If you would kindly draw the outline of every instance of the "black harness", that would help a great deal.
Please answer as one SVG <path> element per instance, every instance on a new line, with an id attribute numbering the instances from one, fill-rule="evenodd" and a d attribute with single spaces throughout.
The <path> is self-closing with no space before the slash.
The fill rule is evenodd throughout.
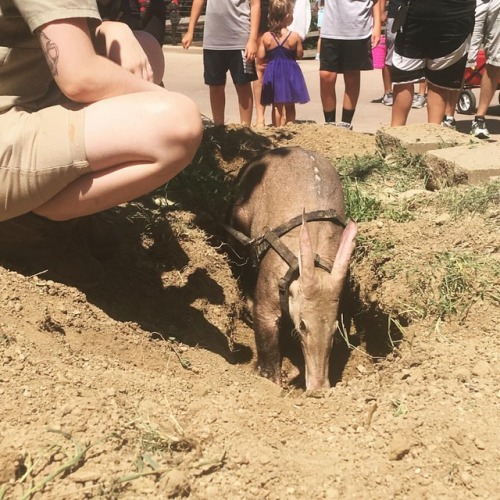
<path id="1" fill-rule="evenodd" d="M 284 243 L 279 238 L 301 224 L 303 219 L 307 222 L 314 221 L 329 221 L 344 228 L 346 227 L 346 221 L 338 215 L 334 209 L 320 210 L 311 212 L 295 217 L 286 223 L 272 229 L 268 227 L 262 235 L 252 239 L 240 232 L 229 226 L 222 224 L 225 229 L 236 239 L 245 246 L 250 246 L 252 250 L 252 257 L 254 265 L 258 267 L 269 248 L 273 248 L 276 252 L 289 266 L 288 270 L 284 276 L 279 280 L 279 287 L 280 305 L 282 313 L 289 315 L 289 289 L 291 284 L 299 275 L 299 266 L 298 259 Z M 327 263 L 316 254 L 314 260 L 315 266 L 325 270 L 330 273 L 332 266 Z"/>

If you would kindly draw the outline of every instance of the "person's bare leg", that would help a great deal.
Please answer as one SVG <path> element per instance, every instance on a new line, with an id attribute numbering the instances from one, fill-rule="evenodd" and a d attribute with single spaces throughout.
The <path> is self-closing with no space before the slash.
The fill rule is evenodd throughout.
<path id="1" fill-rule="evenodd" d="M 295 104 L 288 104 L 284 106 L 285 110 L 285 124 L 290 123 L 295 123 L 296 119 L 296 108 Z"/>
<path id="2" fill-rule="evenodd" d="M 347 110 L 355 110 L 358 100 L 360 92 L 360 71 L 346 71 L 344 74 L 345 90 L 343 100 L 343 108 Z"/>
<path id="3" fill-rule="evenodd" d="M 425 80 L 421 81 L 420 80 L 418 94 L 421 95 L 425 96 L 425 95 L 427 92 L 427 81 Z"/>
<path id="4" fill-rule="evenodd" d="M 460 92 L 459 90 L 448 90 L 447 98 L 445 108 L 445 115 L 448 117 L 454 117 L 455 112 L 458 101 L 459 100 Z"/>
<path id="5" fill-rule="evenodd" d="M 282 105 L 280 104 L 274 104 L 272 108 L 272 125 L 276 127 L 280 127 L 282 124 Z"/>
<path id="6" fill-rule="evenodd" d="M 251 83 L 246 83 L 244 84 L 235 84 L 235 88 L 238 96 L 238 100 L 240 115 L 240 121 L 242 125 L 251 126 L 252 115 L 253 111 L 253 96 Z"/>
<path id="7" fill-rule="evenodd" d="M 485 116 L 488 110 L 488 108 L 492 100 L 497 87 L 497 83 L 500 77 L 500 67 L 489 64 L 487 64 L 483 76 L 482 74 L 479 101 L 477 111 L 477 116 Z"/>
<path id="8" fill-rule="evenodd" d="M 86 108 L 85 125 L 85 141 L 87 156 L 92 172 L 79 178 L 34 212 L 49 219 L 62 221 L 99 212 L 136 198 L 151 191 L 167 182 L 189 164 L 196 152 L 202 138 L 202 125 L 198 108 L 190 99 L 183 95 L 166 91 L 159 88 L 158 92 L 149 92 L 130 94 L 93 103 Z"/>
<path id="9" fill-rule="evenodd" d="M 255 62 L 257 78 L 252 84 L 253 88 L 254 99 L 254 103 L 256 112 L 255 127 L 261 127 L 265 126 L 265 112 L 266 106 L 261 104 L 262 84 L 263 77 L 265 68 L 265 64 L 263 64 L 257 60 Z M 260 35 L 257 43 L 260 44 L 261 35 Z"/>
<path id="10" fill-rule="evenodd" d="M 438 87 L 429 82 L 427 89 L 427 107 L 428 123 L 441 124 L 445 114 L 445 111 L 448 94 L 448 89 Z"/>
<path id="11" fill-rule="evenodd" d="M 411 108 L 414 91 L 414 87 L 413 83 L 409 83 L 405 84 L 395 84 L 393 88 L 393 93 L 394 97 L 392 111 L 391 122 L 391 126 L 400 126 L 405 125 Z"/>
<path id="12" fill-rule="evenodd" d="M 392 90 L 392 82 L 390 72 L 390 66 L 386 65 L 382 68 L 382 77 L 384 89 L 384 95 L 391 92 Z"/>
<path id="13" fill-rule="evenodd" d="M 224 125 L 225 119 L 225 85 L 218 86 L 209 86 L 209 91 L 211 108 L 212 112 L 213 121 L 215 125 Z"/>
<path id="14" fill-rule="evenodd" d="M 325 71 L 320 71 L 320 93 L 322 104 L 323 112 L 326 113 L 336 110 L 336 89 L 335 91 L 337 77 L 337 73 L 333 72 Z"/>

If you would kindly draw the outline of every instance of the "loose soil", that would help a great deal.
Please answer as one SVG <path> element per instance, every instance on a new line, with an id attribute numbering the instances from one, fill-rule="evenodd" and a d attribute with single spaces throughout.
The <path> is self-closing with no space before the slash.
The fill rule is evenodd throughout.
<path id="1" fill-rule="evenodd" d="M 235 258 L 212 217 L 223 210 L 215 203 L 210 208 L 183 184 L 169 186 L 165 193 L 121 207 L 102 215 L 100 237 L 111 241 L 109 250 L 101 253 L 98 285 L 88 289 L 36 269 L 36 256 L 29 263 L 5 258 L 0 271 L 0 498 L 79 499 L 83 498 L 302 499 L 413 499 L 500 498 L 498 479 L 500 472 L 498 282 L 481 281 L 481 268 L 473 269 L 471 300 L 450 304 L 444 303 L 440 262 L 452 253 L 480 257 L 499 264 L 498 210 L 456 216 L 432 201 L 441 195 L 424 190 L 398 195 L 390 181 L 382 181 L 375 189 L 381 200 L 410 200 L 416 217 L 398 222 L 386 217 L 359 223 L 358 247 L 352 264 L 350 290 L 354 319 L 344 338 L 340 334 L 333 353 L 334 388 L 308 394 L 299 386 L 280 387 L 254 374 L 255 348 L 251 326 L 231 263 Z M 197 161 L 231 177 L 257 152 L 277 146 L 297 145 L 323 153 L 335 166 L 341 158 L 375 153 L 374 136 L 301 123 L 281 130 L 251 130 L 234 127 L 208 129 Z M 80 272 L 90 278 L 90 263 L 82 262 Z M 428 285 L 429 297 L 415 293 Z M 464 270 L 468 262 L 464 256 L 457 269 Z"/>

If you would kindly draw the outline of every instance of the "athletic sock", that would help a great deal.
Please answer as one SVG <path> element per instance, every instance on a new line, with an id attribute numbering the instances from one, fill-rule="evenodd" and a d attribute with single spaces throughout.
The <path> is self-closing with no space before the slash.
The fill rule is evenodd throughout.
<path id="1" fill-rule="evenodd" d="M 475 117 L 475 121 L 485 121 L 485 115 L 476 115 Z"/>
<path id="2" fill-rule="evenodd" d="M 335 109 L 331 111 L 324 111 L 324 114 L 325 122 L 330 123 L 335 121 L 336 110 Z"/>
<path id="3" fill-rule="evenodd" d="M 343 108 L 342 111 L 342 122 L 349 123 L 349 124 L 352 122 L 353 116 L 355 112 L 355 109 L 351 110 L 350 110 Z"/>

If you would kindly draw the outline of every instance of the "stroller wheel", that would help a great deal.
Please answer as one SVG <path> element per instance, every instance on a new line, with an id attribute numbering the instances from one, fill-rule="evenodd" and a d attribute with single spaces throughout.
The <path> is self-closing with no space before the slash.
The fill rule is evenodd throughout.
<path id="1" fill-rule="evenodd" d="M 459 99 L 457 105 L 457 111 L 461 114 L 471 114 L 475 112 L 476 106 L 476 100 L 475 96 L 471 90 L 463 90 L 460 94 Z"/>

